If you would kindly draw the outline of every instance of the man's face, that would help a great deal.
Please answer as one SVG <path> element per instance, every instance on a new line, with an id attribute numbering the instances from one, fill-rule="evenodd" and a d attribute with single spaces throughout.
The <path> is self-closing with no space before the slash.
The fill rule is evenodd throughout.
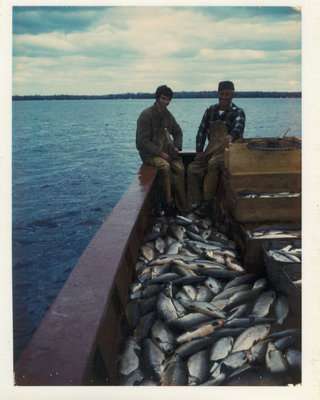
<path id="1" fill-rule="evenodd" d="M 158 100 L 158 106 L 161 111 L 163 111 L 169 104 L 171 100 L 171 98 L 162 94 L 162 96 L 161 94 Z"/>
<path id="2" fill-rule="evenodd" d="M 234 93 L 232 89 L 223 89 L 218 92 L 219 104 L 222 108 L 224 108 L 229 107 L 234 96 Z"/>

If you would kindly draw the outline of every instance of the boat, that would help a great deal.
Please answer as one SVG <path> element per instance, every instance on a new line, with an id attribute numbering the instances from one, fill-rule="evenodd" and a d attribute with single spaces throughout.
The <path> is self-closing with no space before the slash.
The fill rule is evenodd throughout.
<path id="1" fill-rule="evenodd" d="M 157 169 L 143 164 L 128 188 L 93 238 L 79 259 L 61 290 L 33 335 L 14 367 L 15 386 L 69 386 L 92 385 L 118 385 L 118 368 L 117 363 L 119 352 L 125 338 L 123 331 L 124 310 L 128 300 L 129 287 L 137 278 L 135 269 L 140 247 L 144 244 L 145 233 L 154 221 L 157 195 Z M 258 181 L 261 189 L 262 175 L 269 186 L 281 176 L 290 181 L 290 185 L 298 185 L 301 180 L 301 153 L 299 149 L 274 151 L 248 150 L 248 142 L 263 140 L 251 138 L 232 144 L 227 150 L 225 167 L 219 191 L 218 200 L 220 221 L 226 231 L 240 247 L 248 271 L 254 270 L 253 265 L 260 270 L 264 268 L 262 242 L 257 246 L 253 239 L 246 239 L 244 235 L 248 230 L 248 226 L 255 228 L 265 223 L 265 214 L 259 215 L 258 221 L 244 221 L 245 207 L 253 207 L 251 199 L 241 205 L 240 211 L 230 204 L 235 189 L 239 191 L 248 186 L 248 181 L 254 186 Z M 265 157 L 270 158 L 270 162 L 265 162 L 263 171 L 255 157 L 239 157 L 239 148 L 244 152 L 259 152 L 258 158 Z M 195 152 L 186 151 L 181 154 L 186 165 L 193 159 Z M 285 217 L 283 223 L 299 225 L 300 216 L 296 214 L 293 222 L 290 215 Z M 278 224 L 278 216 L 267 223 Z M 293 206 L 297 212 L 299 206 L 298 202 L 294 200 Z M 278 157 L 281 161 L 274 164 L 274 157 Z M 261 207 L 261 199 L 257 199 L 257 207 Z M 236 221 L 237 213 L 241 215 L 240 222 Z M 244 160 L 249 166 L 250 171 L 244 167 Z M 272 189 L 279 190 L 279 186 Z"/>

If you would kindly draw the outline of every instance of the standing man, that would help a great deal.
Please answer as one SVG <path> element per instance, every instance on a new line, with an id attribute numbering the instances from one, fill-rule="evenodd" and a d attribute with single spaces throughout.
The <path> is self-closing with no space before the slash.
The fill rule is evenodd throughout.
<path id="1" fill-rule="evenodd" d="M 142 112 L 137 121 L 136 142 L 136 146 L 142 160 L 145 164 L 157 167 L 159 171 L 161 198 L 166 215 L 173 215 L 175 208 L 182 213 L 188 212 L 185 187 L 185 171 L 182 159 L 179 155 L 179 151 L 182 150 L 182 131 L 172 114 L 168 111 L 167 107 L 173 97 L 173 93 L 171 89 L 165 85 L 157 88 L 155 95 L 156 101 L 153 105 Z"/>
<path id="2" fill-rule="evenodd" d="M 224 164 L 224 148 L 231 142 L 239 138 L 242 138 L 245 125 L 245 115 L 244 111 L 232 102 L 234 95 L 234 84 L 230 81 L 223 81 L 219 83 L 218 92 L 219 103 L 211 106 L 206 110 L 202 119 L 196 138 L 196 155 L 194 161 L 188 166 L 188 202 L 190 207 L 199 215 L 205 215 L 211 212 L 215 199 L 221 172 L 221 168 Z M 204 152 L 203 150 L 207 138 L 208 144 Z"/>

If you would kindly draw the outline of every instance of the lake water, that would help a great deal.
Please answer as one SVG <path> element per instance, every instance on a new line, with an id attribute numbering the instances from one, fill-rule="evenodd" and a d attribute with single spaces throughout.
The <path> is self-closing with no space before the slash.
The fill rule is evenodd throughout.
<path id="1" fill-rule="evenodd" d="M 130 183 L 141 163 L 135 144 L 136 121 L 141 111 L 152 104 L 153 100 L 76 100 L 52 101 L 13 101 L 12 161 L 12 187 L 13 287 L 14 359 L 17 359 L 52 302 L 57 295 L 75 264 L 90 241 Z M 301 137 L 301 99 L 239 99 L 233 101 L 245 110 L 247 122 L 244 137 L 280 136 L 286 129 L 290 128 L 288 135 Z M 216 99 L 173 99 L 169 107 L 184 132 L 184 150 L 194 150 L 196 133 L 205 109 L 212 104 L 217 103 Z"/>

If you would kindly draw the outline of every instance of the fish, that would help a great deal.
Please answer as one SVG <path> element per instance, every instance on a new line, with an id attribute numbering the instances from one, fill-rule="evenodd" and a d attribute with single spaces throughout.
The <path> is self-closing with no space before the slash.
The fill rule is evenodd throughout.
<path id="1" fill-rule="evenodd" d="M 150 378 L 160 379 L 164 371 L 166 363 L 165 355 L 159 347 L 155 344 L 153 342 L 150 338 L 144 338 L 142 344 L 142 365 L 144 366 L 144 370 L 148 373 L 146 375 Z"/>
<path id="2" fill-rule="evenodd" d="M 149 336 L 149 333 L 152 326 L 156 317 L 156 315 L 155 311 L 152 311 L 141 317 L 137 326 L 134 330 L 133 332 L 133 336 L 137 343 L 139 343 L 145 338 Z"/>
<path id="3" fill-rule="evenodd" d="M 277 324 L 282 325 L 289 313 L 289 305 L 286 297 L 284 296 L 279 296 L 276 300 L 274 309 L 276 317 Z"/>
<path id="4" fill-rule="evenodd" d="M 206 283 L 208 279 L 212 279 L 210 278 L 206 278 L 204 285 L 200 285 L 197 289 L 197 294 L 195 300 L 196 301 L 210 302 L 210 300 L 212 300 L 214 294 L 213 294 L 212 290 L 208 287 Z"/>
<path id="5" fill-rule="evenodd" d="M 135 329 L 138 324 L 141 317 L 141 314 L 139 305 L 137 301 L 131 301 L 126 304 L 126 305 L 124 309 L 126 323 L 130 332 L 131 332 Z"/>
<path id="6" fill-rule="evenodd" d="M 248 355 L 249 364 L 250 363 L 254 364 L 259 363 L 257 364 L 264 362 L 269 342 L 268 338 L 265 338 L 267 339 L 258 342 L 252 346 Z"/>
<path id="7" fill-rule="evenodd" d="M 276 347 L 273 342 L 269 342 L 268 345 L 266 353 L 266 366 L 269 371 L 273 373 L 283 373 L 287 372 L 289 367 L 287 362 L 282 352 L 278 349 Z"/>
<path id="8" fill-rule="evenodd" d="M 221 282 L 213 277 L 208 277 L 204 282 L 205 287 L 209 289 L 214 296 L 218 295 L 222 290 L 222 286 Z"/>
<path id="9" fill-rule="evenodd" d="M 149 245 L 143 245 L 142 247 L 141 245 L 140 251 L 143 257 L 148 261 L 152 261 L 155 255 L 154 248 Z"/>
<path id="10" fill-rule="evenodd" d="M 195 313 L 190 313 L 180 318 L 169 321 L 169 326 L 177 330 L 184 331 L 191 329 L 196 326 L 203 322 L 206 322 L 212 320 L 212 317 L 209 315 L 201 313 L 197 313 L 193 312 Z"/>
<path id="11" fill-rule="evenodd" d="M 173 320 L 178 318 L 177 311 L 173 303 L 172 299 L 162 292 L 160 292 L 158 296 L 157 305 L 157 311 L 160 318 L 164 321 L 168 323 Z"/>
<path id="12" fill-rule="evenodd" d="M 240 334 L 238 338 L 235 340 L 232 352 L 238 352 L 244 350 L 250 350 L 253 345 L 259 341 L 263 340 L 267 337 L 269 333 L 271 328 L 271 324 L 259 324 L 261 325 L 256 325 L 252 327 L 247 328 L 244 332 Z"/>
<path id="13" fill-rule="evenodd" d="M 193 301 L 189 301 L 181 300 L 182 303 L 185 308 L 193 312 L 198 312 L 206 314 L 216 318 L 226 318 L 226 313 L 220 310 L 208 302 Z"/>
<path id="14" fill-rule="evenodd" d="M 181 226 L 176 224 L 177 223 L 173 223 L 169 225 L 167 231 L 172 237 L 179 241 L 182 241 L 184 237 L 186 230 L 185 228 Z"/>
<path id="15" fill-rule="evenodd" d="M 238 286 L 245 284 L 253 284 L 261 275 L 261 273 L 249 273 L 251 274 L 246 274 L 238 276 L 237 276 L 226 284 L 224 288 L 225 289 L 227 289 L 231 287 Z"/>
<path id="16" fill-rule="evenodd" d="M 301 371 L 302 364 L 302 360 L 301 351 L 298 349 L 293 348 L 289 348 L 285 353 L 285 358 L 287 361 L 290 368 L 295 369 Z"/>
<path id="17" fill-rule="evenodd" d="M 218 328 L 222 326 L 224 322 L 224 320 L 217 320 L 210 323 L 206 323 L 198 328 L 192 331 L 188 331 L 181 335 L 176 338 L 176 342 L 177 344 L 181 344 L 187 341 L 197 338 L 210 335 L 212 333 Z"/>
<path id="18" fill-rule="evenodd" d="M 225 258 L 225 262 L 228 267 L 232 270 L 234 270 L 238 272 L 244 273 L 245 272 L 245 268 L 235 259 L 231 257 L 227 256 Z"/>
<path id="19" fill-rule="evenodd" d="M 168 355 L 172 354 L 175 348 L 175 336 L 174 334 L 168 326 L 159 319 L 156 319 L 151 329 L 151 338 L 156 345 L 167 355 Z"/>
<path id="20" fill-rule="evenodd" d="M 231 287 L 227 288 L 225 286 L 224 289 L 214 297 L 214 300 L 227 299 L 228 299 L 235 294 L 245 290 L 250 290 L 252 289 L 252 285 L 248 284 L 245 284 L 237 286 Z"/>
<path id="21" fill-rule="evenodd" d="M 179 355 L 175 354 L 168 362 L 162 375 L 160 380 L 161 382 L 161 386 L 186 386 L 188 382 L 188 372 L 187 368 L 185 364 L 179 356 Z"/>
<path id="22" fill-rule="evenodd" d="M 239 318 L 243 316 L 248 313 L 251 308 L 252 308 L 250 304 L 248 303 L 243 303 L 245 304 L 241 304 L 235 307 L 230 310 L 227 318 L 226 321 L 229 321 L 233 319 L 234 318 Z"/>
<path id="23" fill-rule="evenodd" d="M 155 241 L 155 250 L 159 253 L 161 254 L 165 252 L 166 248 L 166 244 L 163 238 L 162 237 L 158 237 Z"/>
<path id="24" fill-rule="evenodd" d="M 118 357 L 118 367 L 119 375 L 123 377 L 124 376 L 128 376 L 134 371 L 139 368 L 140 362 L 140 356 L 141 348 L 134 338 L 130 335 L 126 340 L 122 349 Z"/>
<path id="25" fill-rule="evenodd" d="M 255 302 L 251 313 L 250 316 L 259 317 L 264 317 L 269 314 L 270 308 L 274 301 L 276 297 L 275 291 L 271 290 L 261 293 L 260 295 Z"/>
<path id="26" fill-rule="evenodd" d="M 234 341 L 234 338 L 231 336 L 228 336 L 218 339 L 216 343 L 214 343 L 210 350 L 210 361 L 212 361 L 216 362 L 223 359 L 229 355 L 232 349 Z"/>
<path id="27" fill-rule="evenodd" d="M 168 250 L 167 250 L 166 254 L 179 254 L 181 251 L 183 247 L 183 243 L 180 241 L 175 241 L 168 246 Z"/>
<path id="28" fill-rule="evenodd" d="M 209 372 L 209 353 L 208 349 L 204 349 L 190 356 L 187 361 L 188 377 L 188 385 L 193 386 L 198 385 L 204 382 L 208 376 Z"/>
<path id="29" fill-rule="evenodd" d="M 255 291 L 251 289 L 246 289 L 248 290 L 242 290 L 233 294 L 228 300 L 227 306 L 224 309 L 229 310 L 233 308 L 238 305 L 254 301 L 258 296 L 260 292 L 259 291 Z"/>

